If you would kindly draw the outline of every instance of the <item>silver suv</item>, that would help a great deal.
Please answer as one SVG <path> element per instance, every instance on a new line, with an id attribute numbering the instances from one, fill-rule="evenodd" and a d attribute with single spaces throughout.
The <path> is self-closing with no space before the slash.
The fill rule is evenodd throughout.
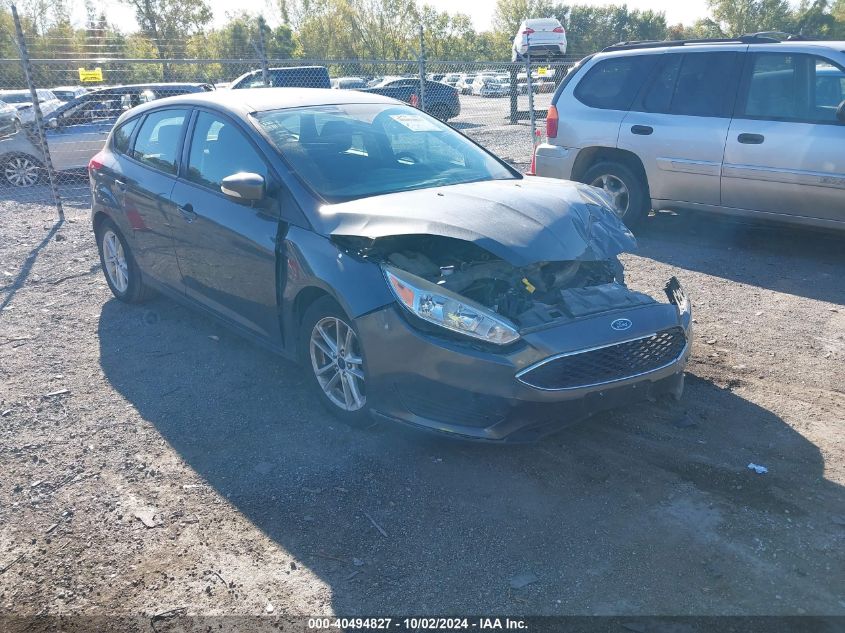
<path id="1" fill-rule="evenodd" d="M 613 199 L 618 211 L 630 227 L 646 216 L 649 209 L 700 210 L 750 217 L 763 217 L 823 227 L 845 229 L 845 42 L 783 41 L 760 35 L 733 40 L 618 44 L 586 59 L 567 76 L 556 91 L 547 118 L 547 142 L 537 147 L 535 158 L 536 175 L 581 181 L 604 189 Z"/>

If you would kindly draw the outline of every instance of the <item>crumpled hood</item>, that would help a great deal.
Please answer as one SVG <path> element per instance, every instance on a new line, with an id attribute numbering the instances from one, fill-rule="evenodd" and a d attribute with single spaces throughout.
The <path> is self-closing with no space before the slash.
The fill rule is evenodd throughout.
<path id="1" fill-rule="evenodd" d="M 318 230 L 327 235 L 376 239 L 389 236 L 424 234 L 455 238 L 473 243 L 515 266 L 525 266 L 540 262 L 572 260 L 602 260 L 636 249 L 636 239 L 613 212 L 602 192 L 586 185 L 553 179 L 529 177 L 519 180 L 504 180 L 464 184 L 389 194 L 320 207 L 319 215 L 323 224 Z"/>

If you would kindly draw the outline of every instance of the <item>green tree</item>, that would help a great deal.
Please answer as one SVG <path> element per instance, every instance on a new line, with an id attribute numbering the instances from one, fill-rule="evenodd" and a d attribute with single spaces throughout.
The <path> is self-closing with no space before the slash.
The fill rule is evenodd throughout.
<path id="1" fill-rule="evenodd" d="M 494 16 L 494 26 L 496 31 L 506 34 L 512 39 L 523 20 L 531 18 L 538 18 L 551 17 L 559 12 L 560 6 L 550 0 L 497 0 Z"/>
<path id="2" fill-rule="evenodd" d="M 708 0 L 708 4 L 714 20 L 725 34 L 732 37 L 754 32 L 783 30 L 791 26 L 793 14 L 791 6 L 787 0 Z"/>
<path id="3" fill-rule="evenodd" d="M 140 33 L 151 41 L 159 59 L 183 56 L 188 37 L 203 30 L 212 20 L 212 12 L 205 0 L 120 0 L 135 10 L 136 18 L 140 28 Z M 168 82 L 174 77 L 170 65 L 165 63 L 163 67 L 163 79 Z"/>

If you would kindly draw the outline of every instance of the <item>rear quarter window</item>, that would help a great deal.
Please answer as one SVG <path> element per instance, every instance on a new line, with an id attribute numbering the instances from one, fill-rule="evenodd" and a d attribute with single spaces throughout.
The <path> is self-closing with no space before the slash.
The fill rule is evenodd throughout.
<path id="1" fill-rule="evenodd" d="M 128 154 L 129 150 L 131 137 L 134 130 L 140 118 L 135 118 L 124 123 L 115 130 L 113 137 L 113 147 L 116 152 L 123 154 Z"/>
<path id="2" fill-rule="evenodd" d="M 629 55 L 600 61 L 588 70 L 575 89 L 574 97 L 589 107 L 616 110 L 629 110 L 644 80 L 655 63 L 655 55 Z"/>

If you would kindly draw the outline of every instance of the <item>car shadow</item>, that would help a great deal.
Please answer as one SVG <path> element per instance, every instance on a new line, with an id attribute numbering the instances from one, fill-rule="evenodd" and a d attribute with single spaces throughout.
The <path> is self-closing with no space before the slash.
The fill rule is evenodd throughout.
<path id="1" fill-rule="evenodd" d="M 449 124 L 452 128 L 459 130 L 467 130 L 482 127 L 483 124 L 464 121 L 450 121 Z"/>
<path id="2" fill-rule="evenodd" d="M 331 609 L 342 615 L 437 613 L 532 614 L 579 613 L 763 613 L 800 607 L 810 612 L 845 612 L 835 601 L 829 551 L 806 544 L 804 525 L 813 524 L 812 543 L 835 542 L 837 528 L 828 515 L 845 507 L 842 488 L 825 479 L 824 462 L 818 448 L 773 413 L 707 381 L 691 377 L 681 404 L 645 403 L 602 416 L 534 445 L 502 446 L 456 442 L 380 422 L 355 429 L 327 415 L 310 392 L 298 367 L 235 337 L 213 321 L 161 297 L 141 308 L 111 300 L 103 306 L 98 328 L 101 367 L 107 381 L 223 499 L 331 589 Z M 771 472 L 763 477 L 745 468 L 749 461 L 767 465 Z"/>
<path id="3" fill-rule="evenodd" d="M 637 254 L 670 265 L 776 291 L 839 304 L 845 304 L 845 234 L 780 224 L 746 221 L 706 214 L 661 212 L 649 217 L 634 231 L 640 246 Z"/>

